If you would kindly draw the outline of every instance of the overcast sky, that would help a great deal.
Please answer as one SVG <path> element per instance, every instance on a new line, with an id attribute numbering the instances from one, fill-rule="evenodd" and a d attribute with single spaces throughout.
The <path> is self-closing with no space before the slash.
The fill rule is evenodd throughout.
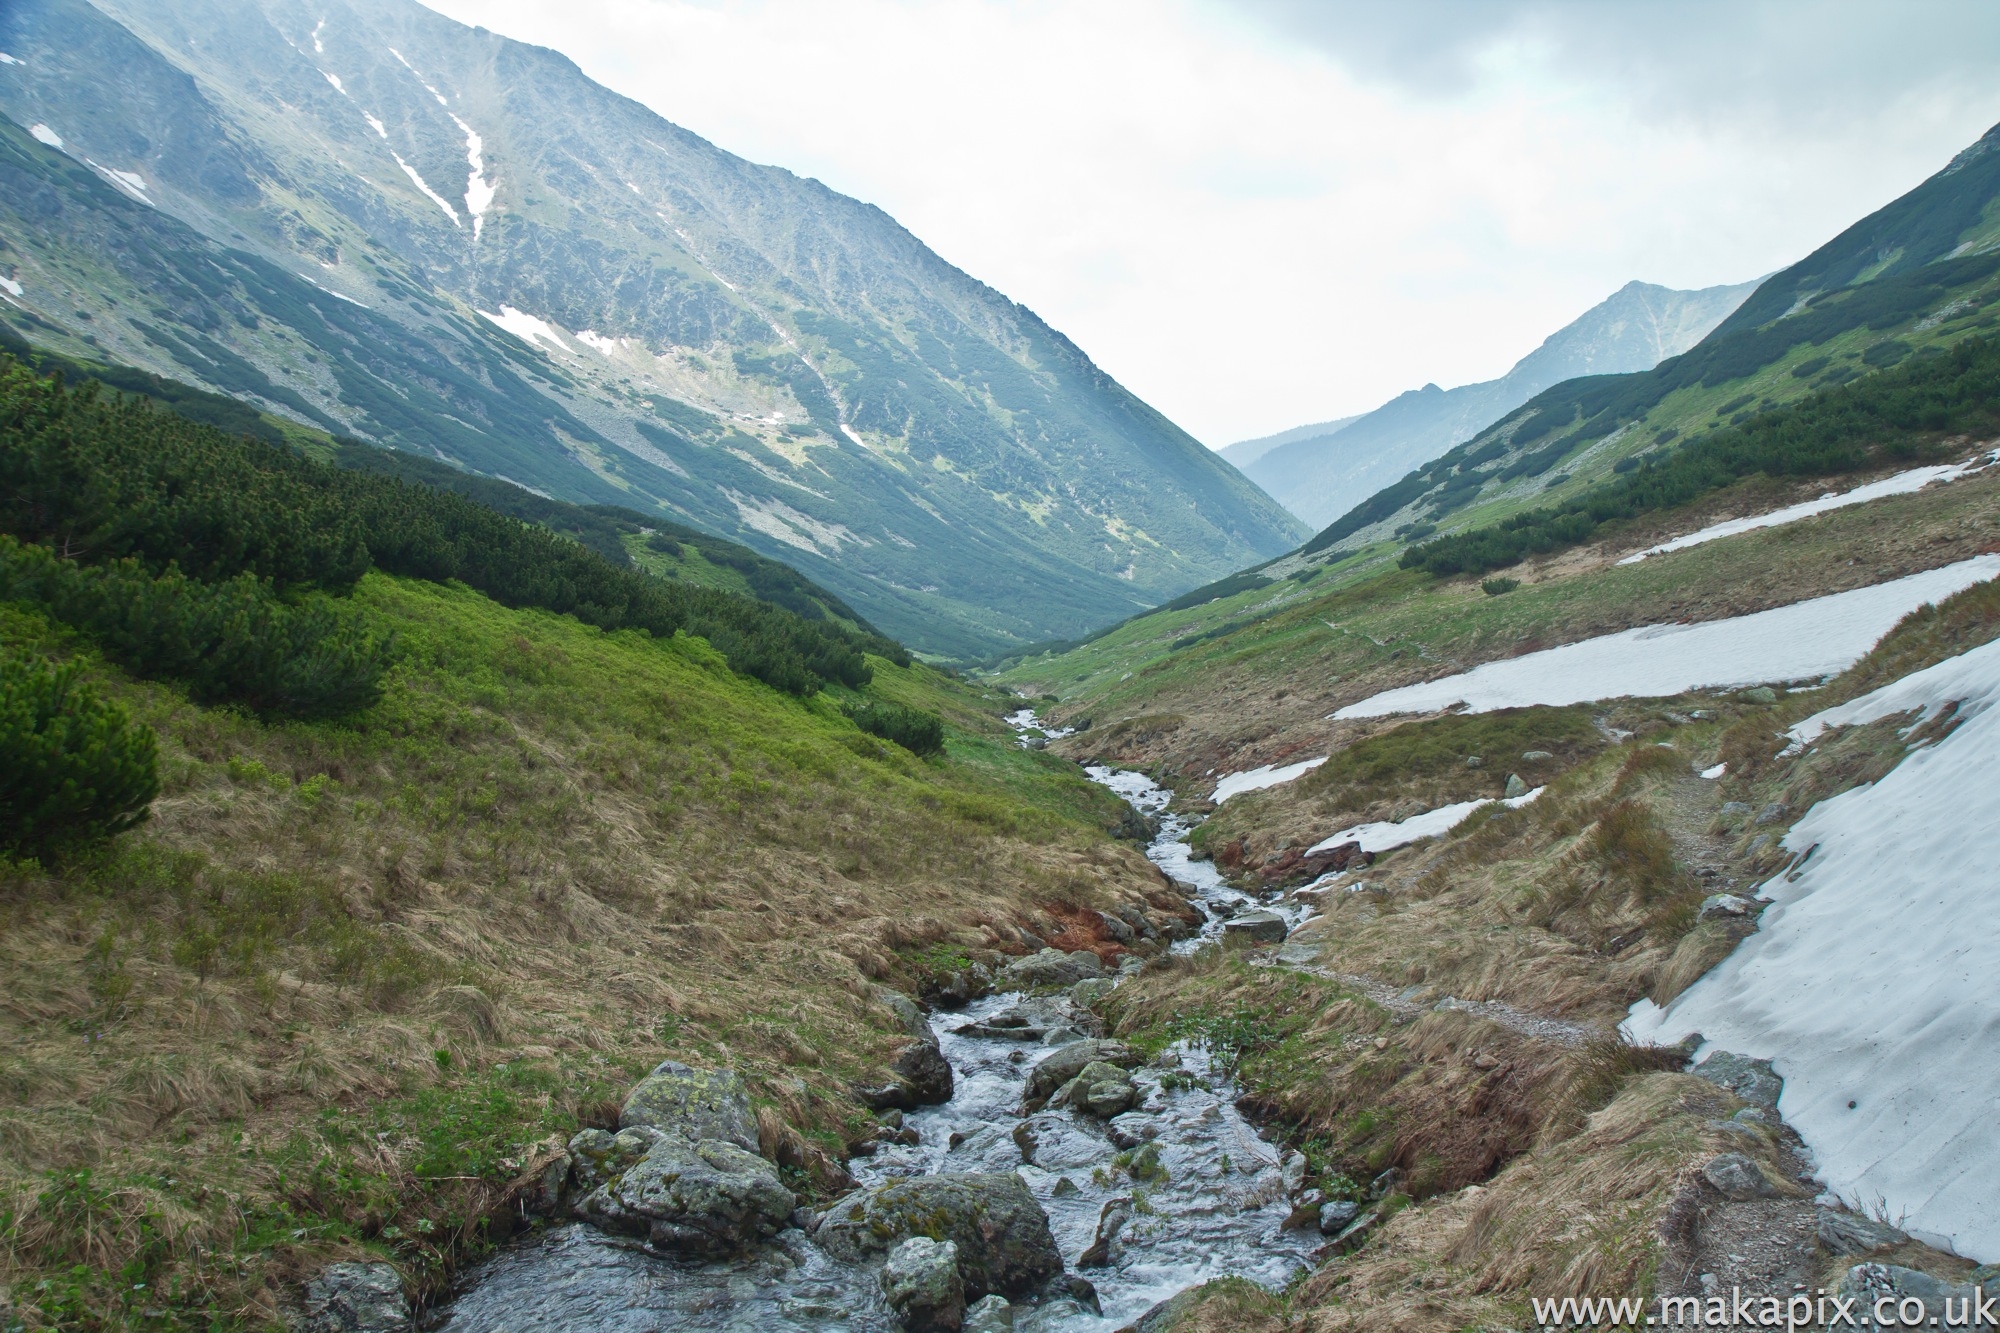
<path id="1" fill-rule="evenodd" d="M 1936 170 L 2000 117 L 2000 4 L 1973 2 L 1416 0 L 1364 4 L 1263 0 L 426 0 L 445 14 L 568 53 L 589 75 L 737 154 L 790 169 L 884 208 L 947 259 L 1035 310 L 1131 388 L 1212 446 L 1369 409 L 1406 388 L 1493 378 L 1555 330 L 1632 278 L 1684 288 L 1743 281 L 1786 265 Z"/>

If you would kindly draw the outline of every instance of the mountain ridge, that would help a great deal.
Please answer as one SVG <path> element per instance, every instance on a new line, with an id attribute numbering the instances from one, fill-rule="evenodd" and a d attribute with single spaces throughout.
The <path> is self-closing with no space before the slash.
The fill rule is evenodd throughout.
<path id="1" fill-rule="evenodd" d="M 309 10 L 286 0 L 192 0 L 169 11 L 117 1 L 35 0 L 0 18 L 0 111 L 53 137 L 15 154 L 20 181 L 57 194 L 64 227 L 12 212 L 7 311 L 35 343 L 195 380 L 336 432 L 417 450 L 569 500 L 654 511 L 794 564 L 896 636 L 934 653 L 962 657 L 1111 620 L 1292 544 L 1304 529 L 1038 317 L 938 256 L 881 210 L 782 169 L 753 165 L 593 83 L 564 56 L 460 25 L 400 0 L 357 0 Z M 37 154 L 60 154 L 119 199 L 193 228 L 230 276 L 226 291 L 158 253 L 184 244 L 109 244 L 138 227 Z M 116 60 L 135 93 L 96 88 L 93 72 Z"/>

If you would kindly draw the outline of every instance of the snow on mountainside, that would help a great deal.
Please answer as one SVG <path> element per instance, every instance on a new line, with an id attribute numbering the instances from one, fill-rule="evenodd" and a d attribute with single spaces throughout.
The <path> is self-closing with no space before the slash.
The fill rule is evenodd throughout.
<path id="1" fill-rule="evenodd" d="M 589 81 L 564 57 L 449 21 L 407 0 L 175 0 L 21 0 L 0 6 L 1 112 L 0 195 L 0 314 L 30 340 L 64 353 L 123 362 L 220 390 L 327 429 L 432 455 L 563 498 L 646 509 L 749 544 L 837 590 L 876 624 L 921 648 L 972 657 L 1018 641 L 1075 635 L 1283 551 L 1304 529 L 1232 468 L 1112 380 L 1059 332 L 927 249 L 880 210 L 780 169 L 745 162 Z"/>
<path id="2" fill-rule="evenodd" d="M 1232 446 L 1223 452 L 1278 501 L 1308 522 L 1321 527 L 1410 469 L 1469 438 L 1549 386 L 1581 376 L 1646 370 L 1696 344 L 1756 289 L 1756 282 L 1680 291 L 1634 281 L 1551 336 L 1500 379 L 1443 390 L 1433 384 L 1407 392 L 1362 417 L 1270 437 L 1275 446 L 1244 459 L 1233 453 L 1256 441 Z"/>

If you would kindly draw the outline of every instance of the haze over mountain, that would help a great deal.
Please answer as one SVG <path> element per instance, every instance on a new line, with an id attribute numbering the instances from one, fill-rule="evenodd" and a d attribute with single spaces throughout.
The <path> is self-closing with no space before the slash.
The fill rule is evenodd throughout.
<path id="1" fill-rule="evenodd" d="M 1681 292 L 1635 280 L 1555 333 L 1498 379 L 1444 390 L 1432 383 L 1404 393 L 1369 414 L 1230 446 L 1222 452 L 1289 510 L 1314 525 L 1325 525 L 1414 466 L 1471 437 L 1549 386 L 1575 377 L 1645 370 L 1690 348 L 1731 313 L 1758 287 L 1756 281 Z"/>
<path id="2" fill-rule="evenodd" d="M 696 525 L 792 563 L 915 647 L 961 656 L 1094 627 L 1297 543 L 1300 525 L 1033 314 L 945 262 L 879 210 L 781 170 L 741 160 L 590 82 L 563 56 L 448 21 L 404 0 L 303 5 L 284 0 L 192 0 L 165 7 L 130 0 L 29 0 L 0 11 L 0 109 L 21 128 L 0 130 L 3 315 L 34 343 L 187 379 L 327 429 L 432 455 L 569 500 L 617 503 Z"/>

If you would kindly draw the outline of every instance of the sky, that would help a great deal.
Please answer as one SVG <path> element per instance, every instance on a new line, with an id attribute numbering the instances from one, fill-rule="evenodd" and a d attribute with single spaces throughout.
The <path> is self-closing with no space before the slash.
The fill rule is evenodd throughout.
<path id="1" fill-rule="evenodd" d="M 1688 288 L 1745 281 L 1785 266 L 1934 172 L 2000 118 L 2000 4 L 1948 0 L 1863 4 L 1829 0 L 1380 0 L 517 0 L 425 0 L 451 17 L 566 53 L 590 76 L 737 154 L 804 174 L 883 208 L 949 261 L 1038 312 L 1122 382 L 1211 446 L 1369 410 L 1406 389 L 1490 379 L 1630 279 Z"/>

